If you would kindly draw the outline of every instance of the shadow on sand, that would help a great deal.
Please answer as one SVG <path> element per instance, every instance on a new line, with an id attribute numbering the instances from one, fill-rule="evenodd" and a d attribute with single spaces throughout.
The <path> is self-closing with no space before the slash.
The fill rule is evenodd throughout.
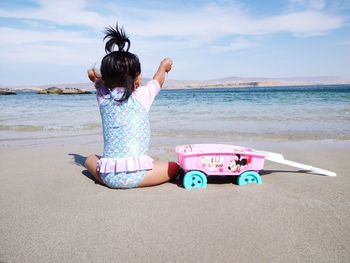
<path id="1" fill-rule="evenodd" d="M 84 165 L 87 158 L 88 157 L 83 156 L 79 154 L 71 153 L 68 154 L 68 155 L 73 157 L 74 163 L 77 165 L 85 168 L 85 166 Z M 90 179 L 96 183 L 97 183 L 95 179 L 90 173 L 89 171 L 85 169 L 85 170 L 82 171 L 82 175 Z"/>
<path id="2" fill-rule="evenodd" d="M 210 184 L 233 184 L 238 185 L 238 177 L 240 176 L 233 176 L 227 175 L 229 176 L 207 176 L 207 183 Z M 302 170 L 261 170 L 259 173 L 261 177 L 263 177 L 270 174 L 277 173 L 308 173 L 308 171 Z M 183 175 L 178 177 L 174 180 L 170 182 L 179 186 L 179 187 L 183 187 Z"/>

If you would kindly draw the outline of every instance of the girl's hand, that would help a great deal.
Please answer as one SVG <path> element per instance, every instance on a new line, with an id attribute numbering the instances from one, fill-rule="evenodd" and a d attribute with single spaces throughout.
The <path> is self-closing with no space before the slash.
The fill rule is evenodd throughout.
<path id="1" fill-rule="evenodd" d="M 169 72 L 172 68 L 172 66 L 173 62 L 171 58 L 166 58 L 162 60 L 160 64 L 161 65 L 159 66 L 163 68 L 165 72 Z"/>
<path id="2" fill-rule="evenodd" d="M 172 68 L 173 60 L 169 58 L 166 58 L 162 60 L 157 71 L 154 76 L 153 79 L 157 80 L 161 88 L 163 86 L 165 79 L 165 73 L 169 72 Z"/>
<path id="3" fill-rule="evenodd" d="M 86 72 L 88 73 L 88 77 L 91 81 L 95 83 L 95 82 L 101 78 L 102 77 L 98 74 L 100 73 L 97 73 L 95 69 L 90 69 Z"/>

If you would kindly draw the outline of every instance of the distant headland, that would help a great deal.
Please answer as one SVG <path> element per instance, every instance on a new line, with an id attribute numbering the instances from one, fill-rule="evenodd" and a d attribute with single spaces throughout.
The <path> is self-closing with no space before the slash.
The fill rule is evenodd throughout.
<path id="1" fill-rule="evenodd" d="M 324 76 L 322 77 L 306 77 L 284 78 L 263 78 L 253 77 L 249 78 L 235 77 L 231 77 L 200 81 L 202 80 L 186 80 L 182 81 L 176 80 L 167 80 L 165 83 L 165 88 L 174 88 L 172 89 L 181 88 L 224 88 L 265 87 L 297 86 L 320 85 L 339 85 L 350 84 L 350 78 L 348 79 L 342 77 L 334 76 Z"/>
<path id="2" fill-rule="evenodd" d="M 249 77 L 245 78 L 239 77 L 230 77 L 207 80 L 179 80 L 167 79 L 164 84 L 164 89 L 185 89 L 208 88 L 224 88 L 265 87 L 298 86 L 321 85 L 341 85 L 350 84 L 350 78 L 346 78 L 335 76 L 322 76 L 318 77 L 305 77 L 283 78 L 269 78 Z M 72 83 L 68 84 L 60 84 L 36 86 L 15 86 L 11 87 L 5 86 L 0 86 L 0 94 L 12 94 L 18 92 L 36 92 L 40 94 L 86 94 L 94 91 L 94 85 L 91 83 Z M 149 78 L 143 78 L 143 83 L 145 83 L 151 79 Z"/>

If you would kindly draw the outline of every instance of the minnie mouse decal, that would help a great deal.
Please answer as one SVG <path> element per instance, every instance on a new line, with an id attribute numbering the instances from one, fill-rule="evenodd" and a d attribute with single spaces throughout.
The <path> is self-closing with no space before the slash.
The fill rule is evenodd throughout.
<path id="1" fill-rule="evenodd" d="M 241 160 L 241 155 L 239 154 L 235 154 L 233 159 L 228 167 L 228 171 L 229 170 L 234 173 L 235 172 L 240 172 L 241 168 L 241 167 L 246 166 L 248 162 L 247 159 L 243 158 Z"/>

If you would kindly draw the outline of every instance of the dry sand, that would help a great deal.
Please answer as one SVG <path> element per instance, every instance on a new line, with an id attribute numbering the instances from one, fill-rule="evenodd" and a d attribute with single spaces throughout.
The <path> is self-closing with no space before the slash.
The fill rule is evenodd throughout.
<path id="1" fill-rule="evenodd" d="M 293 168 L 267 162 L 262 173 L 263 184 L 240 187 L 225 178 L 210 180 L 207 189 L 185 190 L 175 182 L 151 188 L 127 190 L 112 190 L 94 183 L 82 165 L 85 157 L 92 152 L 100 153 L 101 143 L 79 144 L 71 143 L 25 146 L 0 146 L 1 181 L 0 186 L 0 262 L 350 262 L 350 168 L 349 161 L 350 151 L 349 142 L 270 142 L 251 143 L 247 146 L 283 153 L 286 158 L 337 172 L 338 177 L 328 177 L 300 172 Z M 151 149 L 153 156 L 163 159 L 176 159 L 172 149 L 177 144 L 169 139 L 167 144 L 155 143 Z"/>

